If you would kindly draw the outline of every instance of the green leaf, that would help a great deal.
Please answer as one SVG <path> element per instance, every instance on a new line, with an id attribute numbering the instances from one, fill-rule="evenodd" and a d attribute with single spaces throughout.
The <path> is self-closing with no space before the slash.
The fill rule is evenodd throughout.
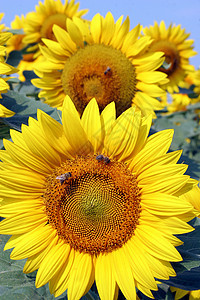
<path id="1" fill-rule="evenodd" d="M 7 93 L 2 95 L 3 99 L 1 100 L 1 104 L 2 104 L 9 109 L 15 112 L 16 113 L 13 117 L 7 118 L 2 118 L 2 122 L 15 129 L 20 131 L 22 123 L 27 124 L 28 124 L 28 118 L 30 117 L 37 118 L 37 109 L 41 109 L 55 119 L 60 122 L 60 111 L 59 111 L 55 108 L 53 108 L 46 104 L 40 101 L 35 101 L 33 98 L 27 97 L 25 95 L 18 93 L 14 91 L 8 91 Z"/>
<path id="2" fill-rule="evenodd" d="M 4 148 L 3 147 L 3 141 L 4 137 L 6 139 L 10 139 L 10 126 L 9 126 L 5 124 L 0 121 L 0 149 Z"/>
<path id="3" fill-rule="evenodd" d="M 200 224 L 199 219 L 195 218 L 189 223 L 196 229 L 189 233 L 177 236 L 184 242 L 181 246 L 177 247 L 177 249 L 180 253 L 182 255 L 183 261 L 175 263 L 172 263 L 172 265 L 175 270 L 177 275 L 176 277 L 172 277 L 168 280 L 160 280 L 169 285 L 174 286 L 181 289 L 188 290 L 193 290 L 200 289 L 200 279 L 199 281 L 200 275 Z"/>
<path id="4" fill-rule="evenodd" d="M 9 29 L 8 31 L 14 34 L 14 35 L 19 34 L 24 34 L 24 33 L 23 29 Z"/>
<path id="5" fill-rule="evenodd" d="M 21 51 L 13 50 L 15 51 L 10 52 L 8 57 L 7 62 L 8 64 L 14 67 L 17 67 L 19 63 L 22 59 L 22 56 Z"/>

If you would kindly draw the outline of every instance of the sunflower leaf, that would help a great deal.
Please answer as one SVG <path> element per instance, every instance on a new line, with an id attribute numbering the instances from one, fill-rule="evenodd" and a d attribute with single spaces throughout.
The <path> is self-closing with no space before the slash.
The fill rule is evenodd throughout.
<path id="1" fill-rule="evenodd" d="M 60 121 L 60 117 L 59 113 L 56 108 L 53 108 L 46 104 L 41 102 L 42 101 L 35 101 L 33 98 L 27 97 L 23 94 L 18 93 L 14 91 L 8 91 L 7 93 L 2 95 L 3 99 L 2 97 L 1 104 L 2 104 L 7 108 L 15 112 L 16 113 L 13 117 L 7 118 L 2 118 L 1 120 L 6 124 L 12 128 L 17 129 L 15 130 L 20 130 L 22 123 L 27 124 L 28 124 L 28 118 L 30 117 L 37 118 L 37 109 L 40 109 L 44 111 L 58 121 Z"/>
<path id="2" fill-rule="evenodd" d="M 4 148 L 3 147 L 3 140 L 4 138 L 9 139 L 10 139 L 10 126 L 7 125 L 1 122 L 0 123 L 0 149 Z"/>
<path id="3" fill-rule="evenodd" d="M 14 67 L 17 67 L 22 59 L 22 55 L 20 51 L 15 50 L 11 52 L 10 52 L 7 60 L 7 64 L 8 64 Z"/>

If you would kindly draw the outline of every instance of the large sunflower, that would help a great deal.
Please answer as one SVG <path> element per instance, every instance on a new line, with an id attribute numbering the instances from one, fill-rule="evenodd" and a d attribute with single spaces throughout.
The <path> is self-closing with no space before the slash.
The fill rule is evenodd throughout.
<path id="1" fill-rule="evenodd" d="M 181 25 L 176 26 L 171 24 L 167 29 L 164 21 L 161 21 L 160 26 L 155 20 L 154 26 L 147 27 L 143 29 L 144 35 L 151 37 L 153 41 L 149 48 L 149 51 L 163 51 L 165 54 L 165 60 L 162 66 L 158 69 L 167 75 L 169 79 L 168 83 L 161 86 L 164 88 L 170 93 L 179 92 L 178 86 L 183 80 L 187 73 L 193 70 L 193 66 L 189 62 L 189 58 L 197 54 L 197 52 L 193 51 L 193 40 L 188 39 L 190 33 L 185 33 L 185 29 L 181 29 Z"/>
<path id="2" fill-rule="evenodd" d="M 25 36 L 23 40 L 24 44 L 37 44 L 37 51 L 34 57 L 36 57 L 41 53 L 38 46 L 41 42 L 41 38 L 46 38 L 54 40 L 55 39 L 54 34 L 51 27 L 55 24 L 59 25 L 61 28 L 65 28 L 67 18 L 72 18 L 73 16 L 80 17 L 85 14 L 87 10 L 79 10 L 79 3 L 75 4 L 75 0 L 70 0 L 72 1 L 64 0 L 64 4 L 59 0 L 44 0 L 44 4 L 40 1 L 35 8 L 36 12 L 29 12 L 26 16 L 24 26 L 24 30 Z"/>
<path id="3" fill-rule="evenodd" d="M 17 72 L 17 69 L 16 69 L 10 65 L 5 62 L 7 54 L 6 47 L 4 46 L 6 42 L 12 35 L 11 33 L 4 32 L 0 32 L 0 98 L 2 98 L 1 93 L 5 93 L 9 90 L 9 86 L 7 82 L 7 81 L 9 78 L 10 77 L 6 76 Z M 1 104 L 0 105 L 0 117 L 10 117 L 14 115 L 14 112 L 11 111 Z"/>
<path id="4" fill-rule="evenodd" d="M 148 296 L 152 297 L 151 290 L 157 290 L 156 280 L 165 279 L 176 275 L 170 263 L 182 260 L 176 247 L 182 243 L 175 235 L 189 232 L 194 229 L 185 222 L 194 217 L 192 205 L 182 196 L 196 185 L 196 181 L 185 175 L 186 165 L 177 164 L 181 151 L 167 153 L 173 136 L 173 130 L 161 131 L 147 138 L 151 124 L 151 116 L 141 119 L 141 112 L 132 107 L 115 119 L 114 103 L 109 104 L 100 115 L 96 100 L 92 99 L 84 111 L 81 119 L 72 101 L 67 96 L 62 113 L 62 125 L 40 110 L 38 112 L 38 121 L 32 118 L 29 119 L 29 126 L 22 125 L 22 133 L 11 130 L 12 142 L 4 140 L 5 151 L 1 151 L 0 194 L 1 200 L 0 215 L 5 218 L 0 224 L 0 233 L 12 235 L 4 249 L 14 248 L 10 257 L 15 260 L 28 258 L 23 271 L 28 273 L 38 269 L 36 280 L 36 288 L 49 282 L 50 292 L 58 296 L 68 289 L 68 300 L 79 300 L 91 287 L 95 279 L 100 298 L 106 300 L 117 299 L 118 287 L 127 299 L 136 299 L 135 286 Z"/>
<path id="5" fill-rule="evenodd" d="M 153 113 L 154 110 L 158 110 L 163 107 L 156 98 L 165 94 L 163 90 L 157 86 L 159 82 L 167 83 L 166 74 L 156 71 L 164 60 L 162 52 L 148 54 L 144 54 L 151 42 L 151 37 L 143 37 L 139 39 L 140 29 L 140 24 L 129 32 L 129 17 L 122 24 L 122 16 L 115 24 L 112 14 L 108 13 L 104 19 L 99 13 L 93 18 L 90 25 L 79 18 L 67 19 L 67 31 L 56 25 L 53 26 L 53 31 L 57 41 L 43 39 L 44 44 L 49 48 L 41 47 L 41 51 L 46 58 L 46 62 L 39 64 L 36 68 L 37 75 L 43 78 L 33 80 L 33 84 L 42 89 L 39 96 L 52 106 L 57 107 L 61 107 L 64 101 L 65 95 L 69 95 L 73 101 L 78 111 L 82 113 L 88 102 L 94 97 L 96 98 L 101 111 L 110 102 L 115 101 L 118 115 L 134 103 L 145 114 Z"/>

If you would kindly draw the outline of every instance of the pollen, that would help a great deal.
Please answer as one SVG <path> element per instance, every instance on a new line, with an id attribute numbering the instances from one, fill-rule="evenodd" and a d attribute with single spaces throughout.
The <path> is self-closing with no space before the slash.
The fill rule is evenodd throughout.
<path id="1" fill-rule="evenodd" d="M 95 96 L 101 112 L 106 105 L 115 100 L 118 115 L 131 106 L 136 90 L 136 76 L 135 69 L 130 60 L 119 50 L 107 45 L 99 44 L 95 44 L 93 45 L 87 45 L 83 48 L 78 49 L 76 53 L 68 58 L 63 69 L 61 80 L 65 94 L 70 96 L 79 112 L 82 113 L 84 109 L 90 100 Z"/>
<path id="2" fill-rule="evenodd" d="M 72 160 L 68 160 L 59 167 L 55 169 L 51 176 L 46 179 L 45 191 L 42 197 L 44 203 L 48 221 L 57 232 L 58 236 L 66 243 L 70 245 L 74 250 L 95 255 L 112 251 L 123 246 L 134 234 L 135 229 L 139 223 L 141 209 L 140 202 L 140 190 L 137 184 L 137 180 L 124 163 L 118 162 L 111 159 L 108 164 L 103 160 L 97 160 L 95 155 L 90 155 L 85 157 L 79 156 Z M 70 176 L 62 183 L 57 179 L 63 174 L 68 174 L 70 171 Z"/>

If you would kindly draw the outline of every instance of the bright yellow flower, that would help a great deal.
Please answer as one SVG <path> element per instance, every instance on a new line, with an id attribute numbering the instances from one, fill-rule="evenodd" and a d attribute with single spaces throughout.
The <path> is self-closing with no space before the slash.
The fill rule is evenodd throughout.
<path id="1" fill-rule="evenodd" d="M 172 99 L 172 101 L 171 103 L 167 105 L 167 108 L 170 113 L 178 111 L 185 111 L 187 110 L 187 106 L 191 103 L 191 99 L 188 96 L 188 94 L 184 94 L 181 93 L 177 94 L 173 94 L 171 95 Z"/>
<path id="2" fill-rule="evenodd" d="M 2 98 L 1 93 L 5 93 L 9 90 L 9 86 L 7 82 L 7 80 L 10 78 L 5 76 L 5 75 L 9 75 L 14 73 L 18 71 L 13 67 L 5 62 L 7 53 L 6 51 L 6 47 L 4 46 L 6 42 L 12 35 L 11 33 L 4 32 L 0 32 L 0 98 Z M 10 117 L 14 115 L 14 113 L 5 107 L 1 104 L 0 105 L 0 117 Z"/>
<path id="3" fill-rule="evenodd" d="M 19 64 L 18 66 L 19 72 L 18 70 L 19 78 L 21 81 L 25 81 L 25 78 L 23 74 L 23 71 L 32 71 L 34 67 L 35 64 L 43 60 L 42 56 L 41 56 L 34 58 L 36 48 L 34 46 L 26 50 L 30 52 L 31 53 L 26 53 L 22 55 L 22 59 Z M 6 44 L 8 53 L 15 50 L 19 51 L 23 50 L 27 46 L 23 41 L 25 34 L 15 34 L 8 40 L 7 45 Z M 14 29 L 24 29 L 25 18 L 22 14 L 22 17 L 16 16 L 14 20 L 11 24 L 11 28 Z"/>
<path id="4" fill-rule="evenodd" d="M 95 97 L 101 111 L 110 102 L 115 101 L 118 115 L 128 108 L 134 103 L 145 114 L 153 113 L 154 110 L 159 110 L 163 107 L 156 98 L 165 94 L 163 90 L 158 87 L 158 83 L 168 81 L 165 74 L 161 72 L 155 71 L 164 61 L 163 52 L 147 54 L 144 54 L 151 42 L 151 38 L 147 37 L 143 37 L 139 39 L 140 29 L 140 24 L 129 32 L 129 17 L 122 24 L 122 17 L 115 23 L 112 14 L 108 13 L 104 19 L 99 13 L 92 20 L 90 25 L 79 18 L 67 19 L 67 31 L 56 25 L 53 26 L 53 32 L 58 42 L 43 38 L 44 44 L 49 48 L 41 47 L 41 51 L 47 60 L 36 67 L 36 74 L 42 78 L 33 80 L 33 84 L 42 89 L 39 95 L 41 98 L 45 97 L 45 102 L 54 107 L 61 108 L 66 94 L 70 96 L 79 112 L 82 113 L 85 107 L 90 100 Z"/>
<path id="5" fill-rule="evenodd" d="M 0 194 L 1 200 L 0 215 L 5 218 L 0 224 L 0 234 L 12 235 L 4 249 L 14 248 L 10 257 L 15 260 L 27 258 L 23 272 L 28 273 L 38 269 L 36 280 L 36 288 L 49 282 L 50 292 L 58 296 L 68 289 L 68 300 L 79 300 L 91 287 L 95 279 L 101 300 L 117 299 L 118 287 L 127 299 L 136 299 L 135 287 L 151 298 L 151 290 L 157 290 L 156 279 L 167 279 L 171 276 L 175 276 L 175 272 L 170 263 L 183 260 L 175 247 L 182 243 L 175 235 L 189 232 L 194 229 L 186 222 L 194 217 L 192 205 L 182 197 L 192 189 L 197 182 L 184 174 L 187 168 L 185 164 L 177 164 L 181 154 L 180 150 L 168 153 L 174 130 L 164 130 L 148 137 L 152 116 L 141 118 L 141 112 L 134 107 L 128 109 L 116 119 L 114 102 L 109 104 L 100 115 L 97 103 L 93 98 L 89 103 L 83 113 L 81 119 L 72 101 L 66 96 L 62 113 L 62 125 L 40 110 L 38 112 L 38 121 L 29 117 L 29 126 L 22 125 L 22 133 L 11 130 L 12 142 L 4 140 L 5 150 L 1 151 Z"/>
<path id="6" fill-rule="evenodd" d="M 189 58 L 197 54 L 197 52 L 193 51 L 193 40 L 187 39 L 190 34 L 185 33 L 185 29 L 181 29 L 181 25 L 176 26 L 171 24 L 167 29 L 163 20 L 159 26 L 157 22 L 154 23 L 154 26 L 147 27 L 143 29 L 144 35 L 150 37 L 154 39 L 152 43 L 149 48 L 149 51 L 163 51 L 165 54 L 165 60 L 162 66 L 158 69 L 168 75 L 169 82 L 161 86 L 165 89 L 170 93 L 177 92 L 179 91 L 178 86 L 184 79 L 187 73 L 193 70 L 193 66 L 189 62 Z"/>
<path id="7" fill-rule="evenodd" d="M 46 38 L 54 40 L 55 38 L 51 27 L 55 24 L 59 25 L 61 28 L 65 28 L 66 21 L 69 17 L 71 19 L 73 16 L 80 17 L 84 15 L 88 10 L 79 10 L 79 3 L 75 4 L 75 0 L 70 0 L 72 1 L 64 0 L 64 4 L 59 0 L 44 0 L 43 4 L 40 0 L 35 9 L 37 11 L 28 13 L 25 20 L 24 27 L 25 36 L 23 40 L 24 44 L 32 44 L 37 43 L 37 52 L 34 57 L 35 59 L 40 53 L 38 46 L 41 42 L 41 38 Z"/>
<path id="8" fill-rule="evenodd" d="M 184 81 L 180 83 L 180 88 L 182 88 L 186 90 L 186 92 L 180 93 L 175 93 L 170 95 L 172 99 L 172 102 L 170 103 L 165 102 L 165 105 L 170 113 L 173 112 L 179 111 L 183 111 L 187 110 L 187 106 L 191 104 L 194 104 L 200 101 L 200 82 L 199 75 L 200 75 L 199 71 L 193 70 L 193 72 L 190 72 L 184 79 Z M 197 85 L 196 86 L 194 89 L 194 93 L 198 94 L 195 96 L 197 97 L 189 97 L 191 96 L 187 93 L 187 89 L 189 93 L 189 90 L 193 85 Z"/>

